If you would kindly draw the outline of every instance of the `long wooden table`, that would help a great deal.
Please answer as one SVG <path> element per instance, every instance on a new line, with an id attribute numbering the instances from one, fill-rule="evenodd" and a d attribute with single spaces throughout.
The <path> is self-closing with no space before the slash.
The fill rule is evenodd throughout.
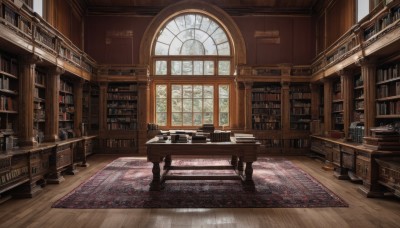
<path id="1" fill-rule="evenodd" d="M 252 163 L 257 160 L 257 156 L 260 146 L 260 142 L 252 143 L 236 143 L 234 137 L 231 138 L 231 142 L 218 142 L 196 143 L 186 142 L 188 143 L 172 143 L 169 138 L 166 142 L 158 142 L 158 138 L 156 137 L 146 142 L 147 150 L 147 160 L 153 163 L 152 174 L 153 172 L 153 178 L 150 184 L 150 190 L 155 190 L 157 191 L 163 189 L 166 180 L 190 180 L 195 179 L 206 180 L 237 179 L 241 180 L 246 189 L 254 189 L 254 183 L 252 179 L 253 168 L 252 167 Z M 210 158 L 214 157 L 229 156 L 231 159 L 230 165 L 226 166 L 172 166 L 172 156 L 188 156 L 192 158 L 201 157 L 205 156 Z M 220 169 L 233 169 L 237 175 L 207 176 L 176 176 L 168 175 L 168 172 L 174 169 L 185 169 L 190 170 L 209 169 L 213 170 Z M 160 162 L 164 162 L 164 168 L 161 176 Z M 244 163 L 246 163 L 245 170 L 244 167 Z"/>

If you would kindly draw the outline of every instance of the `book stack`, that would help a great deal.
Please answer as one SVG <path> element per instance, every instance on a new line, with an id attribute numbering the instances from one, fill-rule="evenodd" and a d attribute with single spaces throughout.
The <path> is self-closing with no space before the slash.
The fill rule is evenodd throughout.
<path id="1" fill-rule="evenodd" d="M 207 141 L 207 137 L 204 135 L 193 135 L 192 138 L 192 143 L 206 143 Z"/>
<path id="2" fill-rule="evenodd" d="M 230 142 L 230 138 L 231 132 L 229 131 L 223 131 L 215 130 L 215 131 L 210 133 L 210 138 L 211 142 Z"/>
<path id="3" fill-rule="evenodd" d="M 371 149 L 376 150 L 381 150 L 390 151 L 399 150 L 400 148 L 400 136 L 398 132 L 393 128 L 389 126 L 381 126 L 383 127 L 379 127 L 371 129 L 372 134 L 371 137 L 364 137 L 364 146 Z"/>
<path id="4" fill-rule="evenodd" d="M 255 143 L 256 141 L 254 136 L 255 135 L 251 134 L 235 133 L 235 141 L 238 143 Z"/>

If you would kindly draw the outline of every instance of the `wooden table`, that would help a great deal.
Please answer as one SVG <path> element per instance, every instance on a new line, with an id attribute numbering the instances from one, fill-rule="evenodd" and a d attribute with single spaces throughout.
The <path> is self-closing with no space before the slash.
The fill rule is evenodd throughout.
<path id="1" fill-rule="evenodd" d="M 231 142 L 218 142 L 196 143 L 171 143 L 170 139 L 165 142 L 160 143 L 156 137 L 146 142 L 147 150 L 147 160 L 153 163 L 152 174 L 153 172 L 153 179 L 150 185 L 150 190 L 161 190 L 164 186 L 166 180 L 209 180 L 232 179 L 240 179 L 246 189 L 254 189 L 254 183 L 252 179 L 253 168 L 252 167 L 252 163 L 257 160 L 257 156 L 260 146 L 260 142 L 252 143 L 236 143 L 234 137 L 231 138 Z M 189 156 L 190 158 L 194 158 L 202 156 L 211 157 L 229 156 L 231 159 L 230 165 L 224 166 L 172 166 L 172 155 L 180 156 Z M 193 170 L 208 169 L 212 170 L 229 169 L 233 169 L 237 175 L 207 176 L 176 176 L 168 175 L 168 172 L 174 169 L 185 170 Z M 164 162 L 164 169 L 162 175 L 160 173 L 160 162 Z M 246 166 L 244 170 L 244 163 L 246 163 Z"/>

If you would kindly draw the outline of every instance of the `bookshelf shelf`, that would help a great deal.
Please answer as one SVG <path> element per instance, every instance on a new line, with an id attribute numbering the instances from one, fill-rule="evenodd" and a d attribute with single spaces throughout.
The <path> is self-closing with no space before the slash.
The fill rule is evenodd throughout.
<path id="1" fill-rule="evenodd" d="M 277 130 L 281 129 L 281 85 L 277 83 L 269 83 L 268 85 L 263 83 L 259 83 L 254 85 L 252 91 L 252 130 Z"/>
<path id="2" fill-rule="evenodd" d="M 59 102 L 59 138 L 62 140 L 76 137 L 75 136 L 74 127 L 74 117 L 75 113 L 73 89 L 73 84 L 65 77 L 60 79 Z"/>
<path id="3" fill-rule="evenodd" d="M 33 121 L 33 128 L 34 133 L 33 134 L 37 142 L 39 143 L 43 142 L 44 138 L 45 126 L 45 101 L 46 85 L 45 87 L 46 75 L 45 70 L 38 67 L 37 66 L 35 70 L 34 89 L 34 108 L 33 112 L 34 116 Z"/>
<path id="4" fill-rule="evenodd" d="M 309 85 L 305 83 L 304 84 L 300 83 L 293 83 L 290 87 L 290 130 L 299 130 L 308 131 L 310 130 L 311 114 L 311 89 Z"/>

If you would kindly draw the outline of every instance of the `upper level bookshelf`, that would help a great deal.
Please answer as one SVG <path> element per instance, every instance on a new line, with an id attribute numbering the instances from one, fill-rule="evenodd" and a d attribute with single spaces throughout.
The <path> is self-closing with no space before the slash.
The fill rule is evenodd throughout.
<path id="1" fill-rule="evenodd" d="M 341 79 L 339 78 L 335 78 L 333 83 L 332 94 L 332 129 L 335 130 L 343 131 L 344 127 L 343 116 L 343 109 L 344 111 L 343 102 L 343 95 Z"/>
<path id="2" fill-rule="evenodd" d="M 253 130 L 281 130 L 281 87 L 280 83 L 261 83 L 253 85 L 252 94 L 252 126 Z"/>
<path id="3" fill-rule="evenodd" d="M 34 132 L 34 136 L 37 142 L 39 143 L 43 142 L 44 137 L 45 125 L 45 104 L 46 82 L 45 84 L 46 75 L 45 70 L 36 67 L 35 72 L 35 77 L 34 84 L 35 82 L 34 91 L 34 108 L 33 113 L 34 115 L 33 120 Z"/>
<path id="4" fill-rule="evenodd" d="M 107 130 L 137 130 L 138 115 L 137 108 L 138 92 L 138 88 L 136 83 L 109 83 L 107 93 Z"/>
<path id="5" fill-rule="evenodd" d="M 352 118 L 354 122 L 364 122 L 364 83 L 363 78 L 361 74 L 356 74 L 354 78 L 354 89 L 353 91 L 354 93 L 353 118 Z"/>
<path id="6" fill-rule="evenodd" d="M 298 84 L 300 83 L 292 83 L 290 86 L 290 130 L 303 130 L 310 131 L 311 113 L 311 89 L 309 84 L 304 83 Z"/>
<path id="7" fill-rule="evenodd" d="M 73 84 L 70 82 L 65 78 L 61 78 L 60 80 L 59 103 L 59 138 L 62 139 L 73 138 L 75 137 L 74 126 L 74 116 L 75 110 L 74 103 Z"/>

